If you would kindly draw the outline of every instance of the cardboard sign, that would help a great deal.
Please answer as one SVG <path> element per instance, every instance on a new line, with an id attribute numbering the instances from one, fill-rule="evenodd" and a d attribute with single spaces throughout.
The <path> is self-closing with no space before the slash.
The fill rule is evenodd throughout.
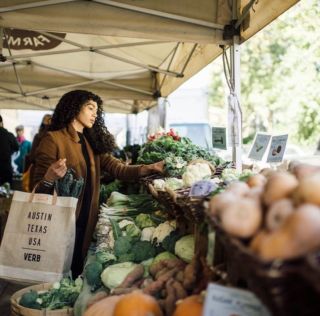
<path id="1" fill-rule="evenodd" d="M 207 290 L 207 294 L 204 307 L 204 316 L 272 316 L 266 308 L 256 296 L 251 292 L 234 288 L 219 285 L 211 283 L 208 284 Z"/>
<path id="2" fill-rule="evenodd" d="M 273 136 L 272 138 L 270 147 L 267 159 L 267 162 L 270 163 L 282 162 L 286 146 L 288 138 L 288 134 L 284 134 L 286 135 Z"/>
<path id="3" fill-rule="evenodd" d="M 226 128 L 222 127 L 213 127 L 212 130 L 212 144 L 213 148 L 222 149 L 226 150 L 227 149 L 226 140 Z"/>
<path id="4" fill-rule="evenodd" d="M 248 157 L 253 160 L 256 160 L 261 161 L 266 151 L 270 141 L 271 137 L 271 135 L 265 134 L 261 134 L 257 133 L 253 144 Z"/>

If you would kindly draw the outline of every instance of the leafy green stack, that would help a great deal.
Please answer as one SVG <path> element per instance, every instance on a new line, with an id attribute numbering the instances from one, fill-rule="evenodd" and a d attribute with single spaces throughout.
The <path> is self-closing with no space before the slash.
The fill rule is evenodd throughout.
<path id="1" fill-rule="evenodd" d="M 170 176 L 179 176 L 183 173 L 188 162 L 198 159 L 203 159 L 211 163 L 215 166 L 223 165 L 224 161 L 216 155 L 211 154 L 210 152 L 192 143 L 190 139 L 185 137 L 175 138 L 169 135 L 164 135 L 156 139 L 148 142 L 141 148 L 137 163 L 149 164 L 163 160 L 165 160 L 166 166 L 166 173 Z"/>

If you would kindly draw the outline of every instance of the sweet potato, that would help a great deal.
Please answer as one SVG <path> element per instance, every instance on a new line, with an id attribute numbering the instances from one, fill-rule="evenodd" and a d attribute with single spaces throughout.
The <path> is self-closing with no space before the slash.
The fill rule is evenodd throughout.
<path id="1" fill-rule="evenodd" d="M 167 281 L 166 286 L 167 296 L 165 299 L 165 307 L 166 315 L 172 315 L 175 308 L 175 303 L 177 299 L 176 296 L 175 288 L 173 286 L 174 281 L 171 279 Z"/>
<path id="2" fill-rule="evenodd" d="M 184 275 L 183 286 L 185 289 L 190 290 L 192 289 L 196 281 L 197 275 L 198 275 L 198 271 L 200 266 L 200 261 L 199 263 L 198 258 L 194 257 L 191 262 L 191 263 L 186 266 L 184 271 Z"/>
<path id="3" fill-rule="evenodd" d="M 164 267 L 164 268 L 160 270 L 156 273 L 154 277 L 156 280 L 162 275 L 166 273 L 171 270 L 172 269 L 170 269 L 166 267 Z"/>
<path id="4" fill-rule="evenodd" d="M 117 295 L 128 294 L 136 290 L 138 290 L 138 288 L 136 287 L 125 288 L 121 287 L 117 287 L 112 290 L 112 295 Z"/>
<path id="5" fill-rule="evenodd" d="M 184 270 L 180 270 L 176 275 L 175 278 L 178 282 L 183 283 L 184 279 Z"/>
<path id="6" fill-rule="evenodd" d="M 172 287 L 174 288 L 176 296 L 176 300 L 182 299 L 186 297 L 187 296 L 187 292 L 186 291 L 181 283 L 175 280 L 175 281 L 172 282 Z"/>
<path id="7" fill-rule="evenodd" d="M 168 271 L 164 274 L 159 277 L 159 279 L 153 282 L 149 285 L 144 288 L 143 291 L 145 293 L 150 295 L 154 295 L 161 291 L 167 281 L 175 275 L 179 270 L 176 268 L 173 269 Z"/>
<path id="8" fill-rule="evenodd" d="M 161 270 L 166 267 L 166 260 L 162 260 L 156 263 L 157 264 L 152 264 L 149 269 L 149 272 L 151 276 L 155 277 L 156 274 Z"/>
<path id="9" fill-rule="evenodd" d="M 144 269 L 143 265 L 139 264 L 134 269 L 134 270 L 129 273 L 124 280 L 118 287 L 121 288 L 129 288 L 138 280 L 142 278 L 144 273 Z"/>
<path id="10" fill-rule="evenodd" d="M 97 293 L 88 300 L 87 304 L 87 308 L 88 308 L 92 305 L 108 296 L 108 293 L 104 292 L 105 291 L 101 291 Z"/>

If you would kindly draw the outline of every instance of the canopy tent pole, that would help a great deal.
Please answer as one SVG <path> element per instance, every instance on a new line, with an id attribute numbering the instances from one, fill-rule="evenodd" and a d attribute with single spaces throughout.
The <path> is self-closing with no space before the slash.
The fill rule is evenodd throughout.
<path id="1" fill-rule="evenodd" d="M 144 41 L 142 42 L 136 42 L 119 44 L 111 45 L 96 46 L 79 48 L 73 49 L 68 49 L 56 51 L 44 51 L 35 53 L 23 54 L 11 56 L 5 56 L 7 61 L 8 60 L 14 60 L 22 58 L 29 58 L 43 56 L 48 56 L 61 54 L 74 53 L 87 51 L 88 52 L 92 51 L 93 52 L 97 50 L 106 49 L 110 49 L 128 47 L 142 46 L 149 45 L 168 43 L 169 42 L 161 41 Z M 0 44 L 0 49 L 1 49 L 1 42 Z M 1 33 L 1 29 L 0 27 L 0 31 Z M 1 50 L 0 50 L 0 54 L 1 54 Z"/>
<path id="2" fill-rule="evenodd" d="M 233 36 L 233 43 L 230 48 L 231 58 L 231 74 L 232 90 L 232 94 L 229 96 L 233 98 L 232 104 L 234 117 L 233 117 L 231 129 L 232 129 L 232 159 L 236 166 L 237 170 L 241 170 L 242 168 L 242 114 L 240 102 L 239 103 L 241 93 L 240 70 L 240 51 L 239 36 Z"/>
<path id="3" fill-rule="evenodd" d="M 10 12 L 20 10 L 35 8 L 39 7 L 50 6 L 54 5 L 67 3 L 70 2 L 75 2 L 79 0 L 48 0 L 46 1 L 40 1 L 29 3 L 11 6 L 0 8 L 0 13 Z"/>
<path id="4" fill-rule="evenodd" d="M 232 158 L 237 170 L 242 170 L 242 114 L 240 102 L 241 91 L 240 70 L 240 36 L 236 34 L 233 35 L 232 44 L 230 48 L 231 65 L 231 93 L 229 97 L 229 101 L 231 101 L 233 109 L 233 117 L 231 129 L 232 141 Z M 237 20 L 238 14 L 237 12 L 238 8 L 237 4 L 237 0 L 233 0 L 232 12 L 233 20 Z"/>

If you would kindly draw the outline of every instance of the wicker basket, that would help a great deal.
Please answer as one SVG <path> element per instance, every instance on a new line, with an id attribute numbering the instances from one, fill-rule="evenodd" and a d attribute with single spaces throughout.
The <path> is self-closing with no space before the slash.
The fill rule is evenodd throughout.
<path id="1" fill-rule="evenodd" d="M 23 294 L 30 291 L 30 290 L 41 291 L 45 291 L 49 290 L 52 286 L 52 284 L 50 283 L 44 283 L 42 284 L 30 286 L 18 291 L 12 295 L 11 300 L 11 316 L 72 316 L 74 315 L 73 310 L 73 308 L 68 308 L 56 310 L 42 310 L 30 309 L 19 305 L 19 300 Z"/>
<path id="2" fill-rule="evenodd" d="M 303 279 L 311 285 L 318 294 L 320 297 L 320 251 L 318 251 L 318 252 L 310 254 L 305 258 L 305 262 L 301 268 L 300 273 Z"/>
<path id="3" fill-rule="evenodd" d="M 214 228 L 219 242 L 224 248 L 226 263 L 225 261 L 229 282 L 233 285 L 239 287 L 246 288 L 254 292 L 269 309 L 273 315 L 280 316 L 309 316 L 320 315 L 320 305 L 319 294 L 313 289 L 311 285 L 302 278 L 300 272 L 303 263 L 303 259 L 288 261 L 275 261 L 271 263 L 261 261 L 258 257 L 254 255 L 244 243 L 237 239 L 231 237 L 223 231 L 219 223 L 213 219 L 208 220 Z"/>

